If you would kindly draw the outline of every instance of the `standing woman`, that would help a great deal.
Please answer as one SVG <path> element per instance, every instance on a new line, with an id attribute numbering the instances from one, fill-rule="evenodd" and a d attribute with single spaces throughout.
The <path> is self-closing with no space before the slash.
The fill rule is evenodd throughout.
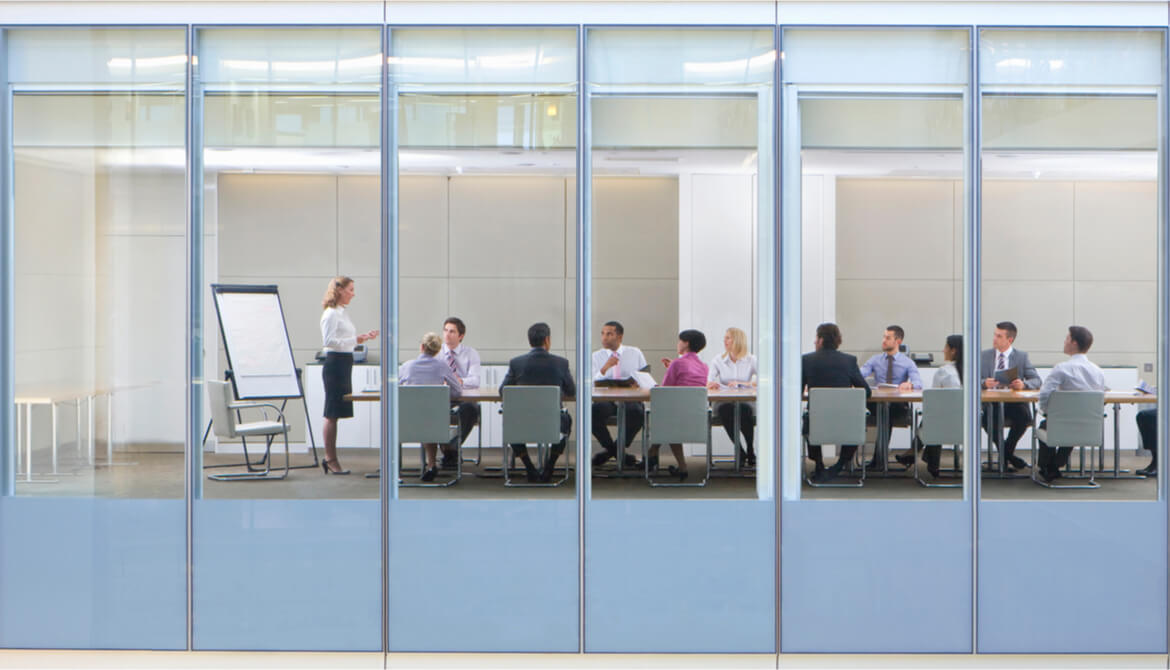
<path id="1" fill-rule="evenodd" d="M 711 361 L 707 387 L 712 390 L 723 388 L 755 388 L 758 374 L 756 357 L 749 353 L 746 334 L 740 328 L 732 327 L 727 329 L 723 341 L 726 351 Z M 740 449 L 740 462 L 755 467 L 756 459 L 753 446 L 754 429 L 756 421 L 753 403 L 743 402 L 723 402 L 716 405 L 716 412 L 729 438 L 735 443 L 734 427 L 735 411 L 740 412 L 740 427 L 746 450 Z"/>
<path id="2" fill-rule="evenodd" d="M 359 335 L 345 309 L 356 294 L 354 280 L 344 275 L 331 279 L 323 299 L 323 312 L 320 323 L 326 359 L 323 368 L 323 378 L 325 394 L 324 413 L 324 426 L 325 460 L 321 463 L 325 474 L 348 475 L 351 471 L 341 469 L 336 452 L 337 419 L 353 417 L 353 402 L 344 400 L 344 395 L 352 393 L 351 376 L 354 348 L 359 344 L 377 337 L 379 331 L 373 330 Z"/>

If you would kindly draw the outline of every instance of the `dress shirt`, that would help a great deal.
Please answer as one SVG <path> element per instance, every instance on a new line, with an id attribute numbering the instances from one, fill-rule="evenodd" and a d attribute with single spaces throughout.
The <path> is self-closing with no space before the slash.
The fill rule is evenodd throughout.
<path id="1" fill-rule="evenodd" d="M 418 358 L 405 362 L 399 369 L 399 385 L 439 385 L 446 384 L 449 388 L 451 398 L 455 399 L 460 395 L 463 386 L 445 361 L 441 361 L 438 357 L 420 353 Z"/>
<path id="2" fill-rule="evenodd" d="M 598 381 L 605 379 L 623 380 L 633 377 L 635 373 L 647 366 L 647 362 L 641 350 L 636 347 L 620 345 L 616 352 L 603 348 L 592 353 L 592 366 L 593 380 Z M 614 352 L 619 356 L 619 363 L 611 368 L 603 375 L 600 370 Z"/>
<path id="3" fill-rule="evenodd" d="M 481 357 L 475 349 L 460 343 L 453 351 L 444 343 L 437 358 L 449 366 L 447 362 L 448 351 L 453 352 L 458 375 L 462 380 L 463 388 L 476 388 L 480 387 L 481 365 Z"/>
<path id="4" fill-rule="evenodd" d="M 1073 354 L 1068 360 L 1056 365 L 1046 377 L 1039 392 L 1038 403 L 1041 411 L 1046 411 L 1047 405 L 1052 393 L 1057 390 L 1084 391 L 1102 391 L 1106 390 L 1105 378 L 1101 369 L 1089 360 L 1085 354 Z"/>
<path id="5" fill-rule="evenodd" d="M 663 386 L 706 386 L 708 375 L 708 366 L 693 352 L 688 352 L 671 362 L 664 379 Z"/>
<path id="6" fill-rule="evenodd" d="M 758 375 L 757 360 L 754 355 L 749 354 L 733 362 L 728 354 L 725 352 L 711 361 L 708 382 L 717 382 L 724 387 L 733 382 L 753 382 Z"/>
<path id="7" fill-rule="evenodd" d="M 321 317 L 320 324 L 323 342 L 323 347 L 326 352 L 352 353 L 357 345 L 357 337 L 356 328 L 348 316 L 343 306 L 325 308 Z"/>
<path id="8" fill-rule="evenodd" d="M 908 356 L 898 351 L 894 355 L 894 370 L 892 383 L 900 384 L 906 381 L 910 381 L 914 389 L 922 389 L 922 382 L 916 365 Z M 861 375 L 866 378 L 873 377 L 876 383 L 887 383 L 887 354 L 883 352 L 875 355 L 869 359 L 861 367 Z"/>
<path id="9" fill-rule="evenodd" d="M 961 382 L 956 367 L 952 361 L 946 361 L 944 365 L 937 369 L 933 379 L 933 388 L 961 388 Z"/>

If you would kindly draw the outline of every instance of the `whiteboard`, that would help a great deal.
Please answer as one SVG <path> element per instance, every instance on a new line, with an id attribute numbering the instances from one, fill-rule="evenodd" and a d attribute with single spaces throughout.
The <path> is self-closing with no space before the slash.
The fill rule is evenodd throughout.
<path id="1" fill-rule="evenodd" d="M 294 398 L 302 395 L 277 287 L 273 285 L 226 285 L 212 284 L 216 309 L 237 398 L 241 400 L 268 398 Z"/>

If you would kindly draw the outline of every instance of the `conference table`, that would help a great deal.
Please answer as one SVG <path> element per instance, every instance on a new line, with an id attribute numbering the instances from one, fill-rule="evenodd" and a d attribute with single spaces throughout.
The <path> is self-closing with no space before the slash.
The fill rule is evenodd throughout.
<path id="1" fill-rule="evenodd" d="M 1104 403 L 1113 407 L 1113 478 L 1122 479 L 1120 464 L 1120 409 L 1122 404 L 1156 404 L 1157 396 L 1137 391 L 1105 391 Z M 888 388 L 878 388 L 873 391 L 868 401 L 878 405 L 878 434 L 877 441 L 881 445 L 877 452 L 883 454 L 888 447 L 887 429 L 889 418 L 888 404 L 900 402 L 921 403 L 923 390 L 902 391 Z M 1007 389 L 984 389 L 981 393 L 981 402 L 995 406 L 989 433 L 1002 436 L 1004 426 L 1003 409 L 1004 404 L 1034 404 L 1038 402 L 1039 392 L 1034 390 L 1018 391 Z M 999 475 L 1007 475 L 1002 450 L 998 459 Z M 1035 419 L 1038 413 L 1033 412 L 1032 437 L 1033 443 L 1037 440 Z M 1104 472 L 1104 448 L 1099 453 L 1099 471 Z"/>
<path id="2" fill-rule="evenodd" d="M 595 401 L 623 403 L 649 402 L 652 389 L 637 387 L 594 387 L 591 398 Z M 708 400 L 713 403 L 732 402 L 755 402 L 757 390 L 753 387 L 743 386 L 739 387 L 708 390 Z M 464 389 L 457 399 L 461 402 L 501 402 L 502 396 L 498 388 L 490 387 Z M 382 400 L 380 391 L 346 394 L 343 399 L 357 402 L 374 402 Z M 741 431 L 741 421 L 740 414 L 737 410 L 734 414 L 734 438 L 736 471 L 739 471 L 739 442 Z M 617 444 L 623 444 L 626 429 L 624 410 L 617 412 Z M 616 467 L 619 476 L 623 471 L 623 458 L 618 457 Z M 565 401 L 572 402 L 575 398 L 566 396 Z"/>

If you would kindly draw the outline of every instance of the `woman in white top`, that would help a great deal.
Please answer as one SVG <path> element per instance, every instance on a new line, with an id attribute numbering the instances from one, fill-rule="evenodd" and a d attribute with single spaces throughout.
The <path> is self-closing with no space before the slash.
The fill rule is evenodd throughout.
<path id="1" fill-rule="evenodd" d="M 379 331 L 373 330 L 359 335 L 345 309 L 356 294 L 354 280 L 343 275 L 331 279 L 323 299 L 323 312 L 320 322 L 324 349 L 326 356 L 323 368 L 323 378 L 325 394 L 323 427 L 325 456 L 322 466 L 325 474 L 346 475 L 350 471 L 341 469 L 336 452 L 337 420 L 343 418 L 351 418 L 353 414 L 353 402 L 344 400 L 344 395 L 352 393 L 351 376 L 354 348 L 359 344 L 377 337 Z"/>
<path id="2" fill-rule="evenodd" d="M 932 384 L 932 388 L 961 388 L 962 384 L 963 352 L 963 335 L 951 335 L 946 338 L 943 350 L 944 363 L 935 373 Z M 941 445 L 927 445 L 923 450 L 923 457 L 929 473 L 934 477 L 938 478 L 941 452 Z M 914 465 L 914 455 L 911 451 L 896 457 L 897 461 L 909 468 Z M 913 449 L 922 449 L 921 443 L 916 437 Z M 921 422 L 918 429 L 921 434 Z"/>
<path id="3" fill-rule="evenodd" d="M 723 340 L 726 352 L 712 360 L 709 367 L 708 388 L 712 390 L 723 388 L 755 387 L 758 373 L 756 357 L 749 353 L 746 334 L 740 328 L 732 327 L 727 329 Z M 755 466 L 756 460 L 753 445 L 754 428 L 756 423 L 754 404 L 743 402 L 724 402 L 716 405 L 715 409 L 726 432 L 731 440 L 735 442 L 734 427 L 735 413 L 738 409 L 740 416 L 740 427 L 746 450 L 740 449 L 740 462 L 745 462 L 750 466 Z"/>

